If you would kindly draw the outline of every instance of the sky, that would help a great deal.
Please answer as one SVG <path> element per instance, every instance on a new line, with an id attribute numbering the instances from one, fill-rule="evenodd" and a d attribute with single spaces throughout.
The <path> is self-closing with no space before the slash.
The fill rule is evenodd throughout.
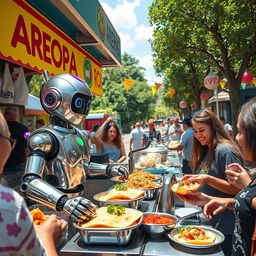
<path id="1" fill-rule="evenodd" d="M 120 37 L 121 41 L 121 51 L 122 53 L 126 52 L 134 57 L 139 60 L 139 65 L 146 69 L 144 73 L 145 77 L 148 81 L 148 85 L 154 85 L 154 82 L 161 82 L 161 80 L 155 73 L 153 68 L 152 53 L 150 44 L 148 40 L 152 37 L 153 28 L 149 26 L 148 17 L 148 8 L 154 0 L 99 0 L 103 8 L 107 15 Z"/>

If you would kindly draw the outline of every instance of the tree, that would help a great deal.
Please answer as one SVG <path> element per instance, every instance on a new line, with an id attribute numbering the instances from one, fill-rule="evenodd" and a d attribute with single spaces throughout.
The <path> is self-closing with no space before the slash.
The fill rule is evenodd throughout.
<path id="1" fill-rule="evenodd" d="M 255 64 L 256 48 L 256 2 L 253 0 L 231 0 L 233 1 L 219 0 L 204 1 L 198 0 L 155 0 L 150 8 L 149 14 L 151 23 L 154 27 L 152 46 L 154 53 L 154 59 L 156 68 L 158 72 L 163 72 L 168 65 L 175 59 L 186 56 L 189 54 L 196 54 L 200 53 L 204 55 L 205 61 L 208 65 L 217 67 L 222 76 L 228 80 L 232 117 L 232 123 L 236 124 L 237 115 L 240 104 L 240 86 L 243 73 Z M 209 69 L 205 72 L 205 77 Z"/>
<path id="2" fill-rule="evenodd" d="M 143 75 L 144 68 L 138 66 L 138 60 L 128 54 L 124 53 L 122 56 L 122 66 L 119 68 L 110 68 L 103 70 L 103 97 L 94 97 L 92 103 L 92 107 L 93 111 L 94 111 L 100 108 L 103 109 L 110 108 L 115 112 L 121 114 L 121 121 L 124 129 L 127 130 L 130 128 L 130 124 L 133 124 L 141 120 L 147 119 L 149 115 L 154 113 L 154 109 L 156 98 L 152 96 L 151 92 L 151 88 L 147 85 Z M 134 80 L 134 83 L 128 91 L 125 90 L 124 82 L 124 78 L 126 78 Z"/>
<path id="3" fill-rule="evenodd" d="M 187 56 L 186 59 L 179 58 L 179 60 L 174 61 L 170 63 L 168 68 L 166 68 L 165 73 L 164 81 L 165 87 L 165 92 L 163 100 L 168 107 L 175 106 L 183 99 L 185 98 L 189 106 L 195 101 L 197 110 L 201 109 L 201 104 L 200 95 L 205 89 L 203 87 L 201 82 L 204 78 L 205 65 L 202 65 L 201 58 L 194 58 Z M 172 99 L 169 98 L 169 90 L 173 88 L 176 92 Z M 188 97 L 184 96 L 188 93 Z"/>
<path id="4" fill-rule="evenodd" d="M 33 75 L 31 80 L 30 81 L 28 85 L 29 91 L 29 93 L 37 97 L 39 97 L 40 91 L 40 89 L 42 85 L 45 81 L 44 76 L 41 74 L 36 74 L 34 75 Z"/>

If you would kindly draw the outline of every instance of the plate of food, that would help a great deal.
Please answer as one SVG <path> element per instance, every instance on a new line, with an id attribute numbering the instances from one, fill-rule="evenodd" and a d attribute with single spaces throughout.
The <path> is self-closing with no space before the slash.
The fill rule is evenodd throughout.
<path id="1" fill-rule="evenodd" d="M 179 226 L 171 231 L 168 235 L 169 239 L 176 243 L 186 247 L 198 249 L 205 248 L 210 248 L 215 246 L 218 245 L 224 241 L 224 235 L 219 231 L 215 229 L 209 227 L 201 226 Z"/>
<path id="2" fill-rule="evenodd" d="M 200 185 L 199 183 L 195 183 L 185 180 L 183 180 L 179 182 L 172 185 L 172 191 L 178 194 L 185 195 L 187 195 L 189 191 L 197 191 L 199 189 Z"/>
<path id="3" fill-rule="evenodd" d="M 143 179 L 133 179 L 135 180 L 131 180 L 126 183 L 122 183 L 127 186 L 128 186 L 128 188 L 136 189 L 140 189 L 145 191 L 146 193 L 145 199 L 152 199 L 158 190 L 162 188 L 162 183 L 152 182 L 154 181 Z"/>
<path id="4" fill-rule="evenodd" d="M 175 148 L 180 145 L 180 141 L 171 141 L 170 143 L 169 141 L 168 148 L 172 149 Z"/>
<path id="5" fill-rule="evenodd" d="M 137 209 L 140 202 L 145 198 L 146 194 L 147 193 L 143 190 L 135 189 L 128 188 L 126 185 L 117 183 L 119 184 L 115 184 L 114 188 L 108 191 L 99 193 L 94 196 L 94 200 L 98 202 L 100 206 L 105 206 L 110 204 L 121 205 L 128 207 Z"/>
<path id="6" fill-rule="evenodd" d="M 144 170 L 135 170 L 135 171 L 131 173 L 128 177 L 128 179 L 126 179 L 121 176 L 116 176 L 112 178 L 111 177 L 111 181 L 118 183 L 122 183 L 126 182 L 130 180 L 137 179 L 145 179 L 153 181 L 158 181 L 160 180 L 162 176 L 160 175 L 156 175 L 151 173 Z"/>
<path id="7" fill-rule="evenodd" d="M 73 224 L 76 229 L 78 229 L 82 239 L 86 244 L 111 244 L 126 245 L 130 241 L 135 229 L 141 225 L 143 217 L 143 212 L 133 209 L 124 207 L 120 205 L 109 205 L 106 207 L 101 207 L 96 210 L 96 216 L 87 222 L 80 224 Z"/>

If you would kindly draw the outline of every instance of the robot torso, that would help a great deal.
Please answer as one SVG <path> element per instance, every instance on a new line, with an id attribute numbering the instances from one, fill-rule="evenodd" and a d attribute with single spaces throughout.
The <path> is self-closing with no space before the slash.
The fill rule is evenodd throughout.
<path id="1" fill-rule="evenodd" d="M 46 160 L 45 167 L 41 176 L 46 181 L 53 186 L 66 193 L 76 193 L 82 191 L 76 191 L 78 185 L 84 184 L 86 179 L 86 175 L 90 158 L 90 154 L 89 139 L 87 135 L 82 131 L 74 127 L 70 129 L 65 128 L 53 125 L 49 125 L 36 130 L 35 132 L 31 134 L 29 138 L 28 143 L 29 144 L 31 139 L 35 136 L 40 136 L 40 134 L 50 134 L 57 141 L 57 145 L 58 149 L 56 150 L 54 155 L 46 155 Z M 57 147 L 54 144 L 53 147 Z"/>

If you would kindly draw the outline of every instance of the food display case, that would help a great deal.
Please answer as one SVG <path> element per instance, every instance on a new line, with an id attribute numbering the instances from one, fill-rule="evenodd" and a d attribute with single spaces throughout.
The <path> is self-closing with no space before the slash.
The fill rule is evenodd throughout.
<path id="1" fill-rule="evenodd" d="M 158 166 L 166 164 L 168 152 L 168 148 L 163 144 L 161 143 L 157 143 L 157 141 L 155 140 L 153 141 L 152 141 L 148 147 L 144 149 L 139 151 L 139 157 L 138 155 L 137 160 L 135 163 L 135 168 L 139 169 L 140 168 L 158 168 Z"/>

